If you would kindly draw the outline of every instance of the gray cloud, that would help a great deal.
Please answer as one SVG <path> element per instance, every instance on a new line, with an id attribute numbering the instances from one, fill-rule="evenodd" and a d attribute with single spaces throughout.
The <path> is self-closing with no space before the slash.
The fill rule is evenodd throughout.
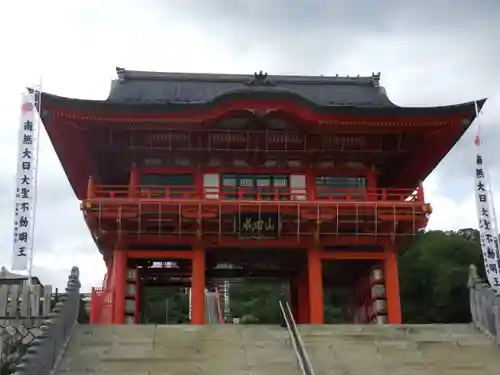
<path id="1" fill-rule="evenodd" d="M 206 2 L 202 0 L 195 0 L 182 3 L 169 3 L 160 5 L 171 15 L 183 16 L 183 20 L 204 24 L 221 23 L 235 27 L 236 32 L 247 26 L 255 33 L 259 33 L 259 26 L 269 29 L 280 30 L 294 34 L 320 29 L 332 29 L 341 30 L 344 35 L 354 33 L 364 34 L 368 31 L 373 32 L 393 32 L 395 27 L 420 32 L 428 32 L 430 27 L 438 30 L 461 29 L 465 27 L 480 25 L 490 25 L 495 23 L 499 5 L 495 0 L 487 0 L 479 2 L 472 2 L 465 0 L 443 0 L 437 1 L 403 2 L 396 0 L 381 0 L 374 2 L 363 0 L 338 0 L 334 1 L 312 0 L 305 4 L 298 0 L 278 0 L 274 1 L 258 0 L 250 2 L 243 0 Z"/>
<path id="2" fill-rule="evenodd" d="M 39 56 L 35 67 L 16 48 L 23 43 L 16 35 L 8 40 L 6 54 L 12 58 L 1 62 L 10 73 L 0 101 L 7 109 L 5 124 L 16 124 L 18 104 L 16 94 L 22 90 L 27 69 L 41 69 L 48 90 L 60 95 L 89 98 L 104 98 L 115 64 L 130 69 L 153 69 L 169 71 L 181 71 L 250 73 L 262 69 L 272 74 L 367 74 L 380 71 L 389 96 L 397 105 L 410 106 L 451 104 L 491 96 L 482 117 L 485 146 L 484 152 L 491 167 L 494 186 L 500 189 L 500 159 L 496 157 L 497 140 L 500 136 L 500 76 L 497 71 L 500 60 L 500 2 L 496 0 L 450 0 L 407 2 L 393 0 L 361 1 L 236 0 L 164 2 L 149 0 L 139 3 L 130 0 L 99 2 L 72 2 L 53 9 L 45 5 L 30 16 L 20 9 L 13 13 L 12 30 L 37 19 L 39 12 L 45 12 L 46 27 L 41 28 L 39 38 L 47 43 L 34 45 L 33 55 Z M 36 251 L 36 271 L 49 282 L 63 287 L 72 264 L 80 263 L 86 288 L 102 279 L 102 263 L 78 210 L 78 204 L 48 140 L 44 134 L 42 146 Z M 439 194 L 461 203 L 472 195 L 473 133 L 472 128 L 438 167 L 433 175 L 439 187 Z M 10 265 L 10 257 L 15 165 L 9 163 L 0 170 L 0 238 L 2 249 L 0 263 Z M 17 131 L 16 126 L 1 127 L 0 147 L 9 155 L 15 156 Z M 2 23 L 0 33 L 5 36 L 9 32 Z M 69 14 L 59 21 L 56 14 Z"/>
<path id="3" fill-rule="evenodd" d="M 206 2 L 201 0 L 189 2 L 189 7 L 175 3 L 156 7 L 184 22 L 195 22 L 209 34 L 222 39 L 230 49 L 265 51 L 269 73 L 342 74 L 363 74 L 382 70 L 382 82 L 393 102 L 403 106 L 447 105 L 491 96 L 480 119 L 485 140 L 484 151 L 490 166 L 494 185 L 500 187 L 500 159 L 496 157 L 497 140 L 500 136 L 500 128 L 496 122 L 500 115 L 500 75 L 497 69 L 500 58 L 500 2 L 493 0 L 477 2 L 462 0 L 403 2 L 394 0 L 370 1 L 328 1 L 314 0 L 307 3 L 286 0 L 272 1 L 226 1 Z M 468 184 L 473 166 L 473 126 L 437 168 L 435 174 L 444 194 L 459 202 L 471 193 L 472 181 Z"/>

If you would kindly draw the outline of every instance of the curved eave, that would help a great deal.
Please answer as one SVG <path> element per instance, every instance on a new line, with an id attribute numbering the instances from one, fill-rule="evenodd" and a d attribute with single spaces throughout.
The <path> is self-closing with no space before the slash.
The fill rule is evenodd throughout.
<path id="1" fill-rule="evenodd" d="M 439 129 L 435 129 L 426 133 L 424 143 L 420 154 L 415 156 L 411 161 L 393 172 L 396 177 L 390 185 L 393 187 L 405 187 L 403 188 L 415 187 L 429 176 L 437 166 L 446 156 L 469 128 L 476 117 L 476 109 L 478 113 L 484 105 L 487 99 L 483 99 L 478 101 L 448 107 L 455 108 L 456 114 L 461 115 L 453 117 L 463 120 L 459 122 L 455 121 L 445 128 Z"/>
<path id="2" fill-rule="evenodd" d="M 54 111 L 60 111 L 83 119 L 87 118 L 104 117 L 111 120 L 115 117 L 146 118 L 197 119 L 202 120 L 220 116 L 221 110 L 248 109 L 270 109 L 277 110 L 282 109 L 295 110 L 304 114 L 308 114 L 318 121 L 328 121 L 330 116 L 352 115 L 365 117 L 380 118 L 394 117 L 395 119 L 405 117 L 436 117 L 440 118 L 459 115 L 474 117 L 475 113 L 475 102 L 480 110 L 487 99 L 454 105 L 431 107 L 409 107 L 387 106 L 381 107 L 359 106 L 327 106 L 314 103 L 297 94 L 279 92 L 251 91 L 224 95 L 216 98 L 212 102 L 196 103 L 118 103 L 102 100 L 86 100 L 66 98 L 45 93 L 42 94 L 43 109 Z"/>
<path id="3" fill-rule="evenodd" d="M 89 176 L 97 177 L 96 171 L 88 145 L 87 141 L 86 134 L 78 125 L 78 123 L 52 115 L 52 111 L 44 108 L 43 99 L 48 97 L 42 94 L 42 102 L 41 119 L 61 164 L 77 198 L 81 200 L 86 198 L 86 195 Z"/>
<path id="4" fill-rule="evenodd" d="M 393 126 L 410 122 L 419 123 L 423 126 L 433 123 L 447 126 L 442 136 L 436 137 L 429 132 L 423 152 L 413 157 L 411 163 L 401 166 L 399 170 L 389 171 L 394 176 L 390 178 L 394 186 L 412 187 L 429 174 L 469 127 L 476 115 L 476 104 L 479 111 L 487 99 L 455 105 L 435 107 L 396 107 L 322 106 L 307 100 L 298 95 L 286 93 L 250 92 L 224 95 L 209 103 L 134 104 L 116 103 L 106 101 L 73 99 L 42 93 L 42 117 L 45 127 L 68 178 L 78 198 L 85 199 L 88 176 L 97 177 L 96 170 L 87 142 L 87 134 L 81 126 L 86 123 L 94 125 L 103 122 L 120 124 L 158 119 L 183 120 L 203 122 L 208 119 L 217 119 L 233 111 L 249 110 L 264 111 L 285 111 L 299 118 L 327 127 L 331 124 L 342 122 L 350 126 L 357 121 L 377 123 L 382 122 L 389 123 Z"/>

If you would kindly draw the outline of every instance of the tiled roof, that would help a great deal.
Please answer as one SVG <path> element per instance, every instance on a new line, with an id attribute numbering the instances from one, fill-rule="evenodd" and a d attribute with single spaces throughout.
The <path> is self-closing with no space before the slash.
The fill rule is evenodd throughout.
<path id="1" fill-rule="evenodd" d="M 287 93 L 300 96 L 318 105 L 326 106 L 396 107 L 388 98 L 383 87 L 379 86 L 380 74 L 364 77 L 343 77 L 268 75 L 262 72 L 251 75 L 217 74 L 169 73 L 134 71 L 117 68 L 118 78 L 112 82 L 111 90 L 107 101 L 115 103 L 145 104 L 190 103 L 208 103 L 221 96 L 233 94 Z"/>
<path id="2" fill-rule="evenodd" d="M 23 275 L 16 274 L 9 271 L 6 268 L 2 266 L 0 270 L 0 279 L 27 279 L 27 276 Z"/>

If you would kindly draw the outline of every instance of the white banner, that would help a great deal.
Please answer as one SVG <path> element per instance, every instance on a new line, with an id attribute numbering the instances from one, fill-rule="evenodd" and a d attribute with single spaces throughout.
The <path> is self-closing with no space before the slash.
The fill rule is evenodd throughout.
<path id="1" fill-rule="evenodd" d="M 16 179 L 15 213 L 14 226 L 14 244 L 12 266 L 12 270 L 29 270 L 31 257 L 33 252 L 34 218 L 37 160 L 38 129 L 39 123 L 37 116 L 37 110 L 35 100 L 35 91 L 31 91 L 23 94 L 22 101 L 20 122 L 18 160 Z"/>
<path id="2" fill-rule="evenodd" d="M 500 291 L 500 270 L 498 242 L 498 232 L 495 220 L 493 197 L 491 192 L 487 173 L 485 167 L 481 150 L 481 141 L 478 134 L 475 138 L 476 153 L 475 188 L 476 194 L 477 214 L 479 222 L 479 228 L 481 245 L 487 277 L 490 284 L 495 289 Z"/>

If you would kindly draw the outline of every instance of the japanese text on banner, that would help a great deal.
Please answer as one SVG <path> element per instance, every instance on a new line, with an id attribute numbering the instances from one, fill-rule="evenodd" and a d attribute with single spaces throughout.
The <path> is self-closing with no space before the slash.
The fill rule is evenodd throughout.
<path id="1" fill-rule="evenodd" d="M 14 244 L 12 266 L 12 270 L 28 270 L 29 264 L 29 258 L 32 254 L 33 248 L 33 227 L 36 181 L 37 155 L 36 151 L 38 133 L 36 117 L 35 92 L 30 92 L 23 95 L 19 134 L 19 142 L 18 161 L 16 179 L 15 214 L 14 225 Z"/>
<path id="2" fill-rule="evenodd" d="M 480 143 L 479 136 L 476 136 L 475 142 L 477 150 L 476 159 L 475 182 L 477 210 L 477 214 L 479 222 L 479 229 L 481 245 L 487 277 L 491 286 L 500 291 L 500 275 L 498 249 L 498 235 L 494 218 L 492 197 L 487 179 L 487 175 L 484 168 L 483 159 L 480 149 Z"/>

